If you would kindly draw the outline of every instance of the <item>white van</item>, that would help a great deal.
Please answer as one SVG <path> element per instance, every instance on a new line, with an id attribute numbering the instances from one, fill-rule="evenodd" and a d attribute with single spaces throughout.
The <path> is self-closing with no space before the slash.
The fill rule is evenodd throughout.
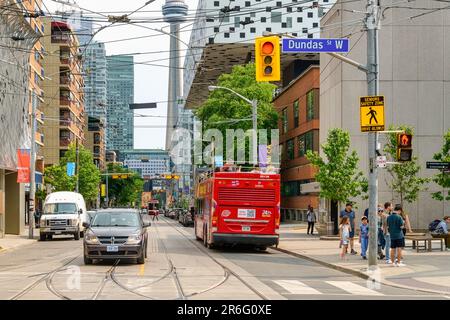
<path id="1" fill-rule="evenodd" d="M 73 192 L 54 192 L 47 196 L 44 203 L 44 209 L 40 221 L 40 240 L 52 239 L 52 235 L 70 234 L 74 235 L 75 240 L 79 240 L 83 236 L 84 232 L 83 222 L 89 222 L 89 217 L 86 210 L 86 205 L 83 197 L 81 194 Z"/>

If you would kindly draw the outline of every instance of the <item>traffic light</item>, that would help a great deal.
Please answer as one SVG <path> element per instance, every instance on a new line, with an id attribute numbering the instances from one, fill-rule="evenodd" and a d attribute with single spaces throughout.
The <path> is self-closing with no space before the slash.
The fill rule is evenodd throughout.
<path id="1" fill-rule="evenodd" d="M 281 77 L 280 46 L 279 38 L 276 35 L 271 37 L 261 37 L 256 39 L 255 46 L 255 53 L 256 75 L 256 81 L 260 82 L 279 81 Z"/>
<path id="2" fill-rule="evenodd" d="M 397 134 L 397 161 L 400 162 L 404 162 L 411 161 L 412 159 L 412 136 L 411 134 L 401 133 L 402 134 Z"/>

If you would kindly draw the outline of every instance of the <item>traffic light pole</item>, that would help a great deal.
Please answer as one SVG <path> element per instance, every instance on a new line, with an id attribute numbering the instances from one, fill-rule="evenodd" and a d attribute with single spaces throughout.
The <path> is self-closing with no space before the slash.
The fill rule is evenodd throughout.
<path id="1" fill-rule="evenodd" d="M 369 247 L 368 258 L 369 270 L 373 271 L 377 269 L 377 250 L 378 244 L 377 234 L 378 230 L 377 227 L 378 185 L 378 170 L 376 162 L 378 139 L 378 132 L 370 132 L 368 136 L 369 174 Z M 368 96 L 375 96 L 379 94 L 379 68 L 378 35 L 378 31 L 380 27 L 379 11 L 378 0 L 368 0 L 367 3 L 366 23 L 367 33 L 367 76 Z"/>

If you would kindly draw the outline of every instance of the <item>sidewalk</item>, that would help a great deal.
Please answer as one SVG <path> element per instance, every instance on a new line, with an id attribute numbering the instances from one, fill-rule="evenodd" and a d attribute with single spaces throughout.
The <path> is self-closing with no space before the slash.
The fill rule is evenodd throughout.
<path id="1" fill-rule="evenodd" d="M 385 260 L 378 260 L 379 264 L 380 276 L 382 284 L 422 291 L 450 295 L 450 251 L 440 251 L 435 243 L 433 252 L 422 252 L 418 253 L 410 248 L 404 249 L 404 257 L 405 267 L 395 267 L 385 264 Z M 331 268 L 335 269 L 367 279 L 369 274 L 367 271 L 368 264 L 367 260 L 362 260 L 360 253 L 360 245 L 355 237 L 355 250 L 359 253 L 356 255 L 348 255 L 348 261 L 342 261 L 339 256 L 339 240 L 320 240 L 318 235 L 311 236 L 306 234 L 306 225 L 282 225 L 280 229 L 280 242 L 278 250 L 310 260 Z M 410 241 L 407 241 L 406 246 L 411 245 Z"/>
<path id="2" fill-rule="evenodd" d="M 6 234 L 4 238 L 0 238 L 0 253 L 10 250 L 12 250 L 23 246 L 32 244 L 36 242 L 39 237 L 39 229 L 35 229 L 34 232 L 34 239 L 28 239 L 28 230 L 21 235 L 10 235 Z"/>

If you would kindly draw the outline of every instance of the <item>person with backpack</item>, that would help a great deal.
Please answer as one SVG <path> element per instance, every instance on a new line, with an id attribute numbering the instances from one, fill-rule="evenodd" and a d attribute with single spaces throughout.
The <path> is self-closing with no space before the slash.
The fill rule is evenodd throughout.
<path id="1" fill-rule="evenodd" d="M 309 234 L 311 229 L 311 235 L 315 234 L 314 233 L 314 225 L 317 220 L 317 218 L 313 208 L 310 204 L 308 207 L 307 218 L 308 226 L 307 230 L 307 234 Z"/>
<path id="2" fill-rule="evenodd" d="M 447 224 L 450 223 L 450 216 L 445 216 L 437 225 L 433 231 L 431 233 L 432 237 L 437 238 L 443 238 L 445 242 L 445 250 L 447 251 L 450 247 L 450 234 L 448 230 Z M 432 224 L 435 222 L 434 220 Z"/>

